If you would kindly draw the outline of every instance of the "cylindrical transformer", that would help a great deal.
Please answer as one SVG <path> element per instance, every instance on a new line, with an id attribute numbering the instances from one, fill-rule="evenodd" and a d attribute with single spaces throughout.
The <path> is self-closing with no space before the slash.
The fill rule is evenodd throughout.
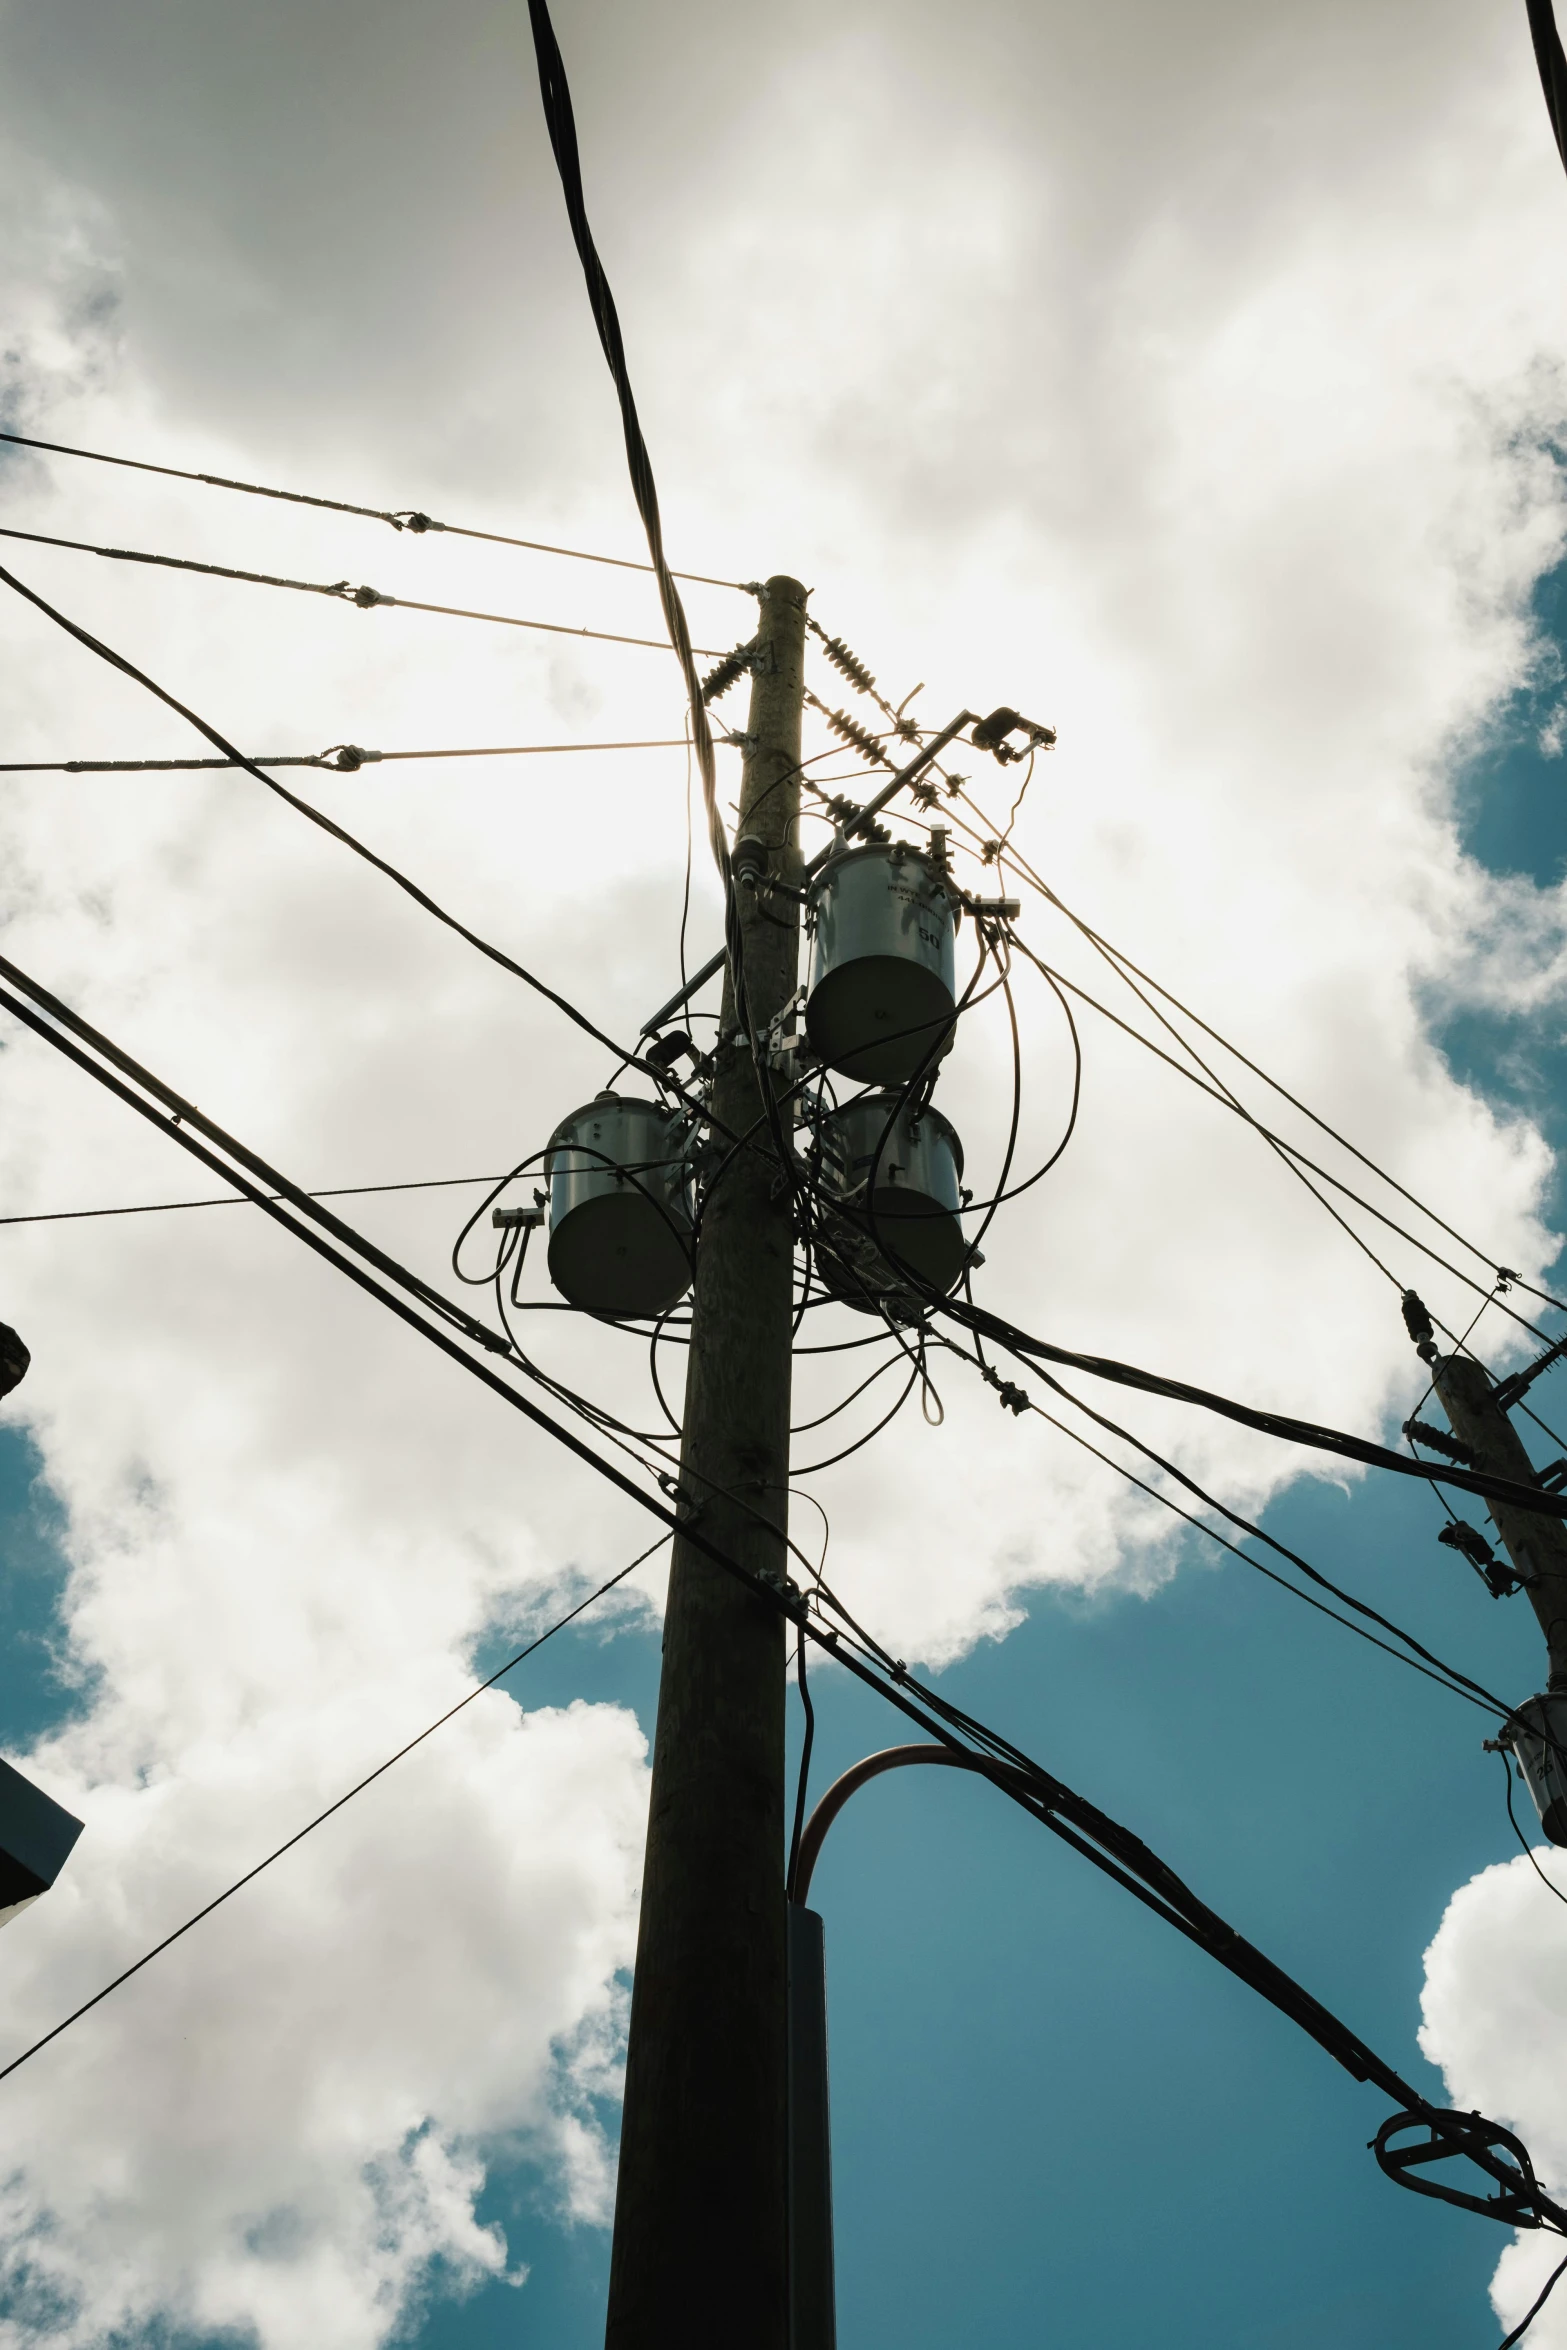
<path id="1" fill-rule="evenodd" d="M 548 1270 L 555 1286 L 571 1304 L 594 1314 L 626 1319 L 657 1317 L 677 1304 L 693 1275 L 690 1128 L 685 1115 L 648 1100 L 620 1097 L 610 1090 L 560 1122 L 545 1152 L 544 1170 L 549 1192 Z"/>
<path id="2" fill-rule="evenodd" d="M 824 1285 L 846 1303 L 869 1313 L 885 1308 L 900 1320 L 917 1319 L 928 1307 L 931 1291 L 945 1295 L 960 1278 L 967 1252 L 961 1217 L 962 1145 L 952 1124 L 933 1107 L 907 1109 L 897 1091 L 867 1095 L 828 1115 L 820 1130 L 823 1224 L 815 1255 Z"/>
<path id="3" fill-rule="evenodd" d="M 1567 1726 L 1567 1695 L 1544 1693 L 1525 1700 L 1516 1710 L 1520 1722 L 1510 1725 L 1503 1742 L 1510 1744 L 1539 1815 L 1545 1836 L 1554 1844 L 1567 1847 Z"/>
<path id="4" fill-rule="evenodd" d="M 811 1048 L 827 1066 L 861 1082 L 901 1085 L 950 1047 L 955 996 L 955 900 L 944 872 L 932 860 L 901 844 L 848 847 L 828 859 L 813 883 L 810 900 L 813 947 L 805 1026 Z"/>

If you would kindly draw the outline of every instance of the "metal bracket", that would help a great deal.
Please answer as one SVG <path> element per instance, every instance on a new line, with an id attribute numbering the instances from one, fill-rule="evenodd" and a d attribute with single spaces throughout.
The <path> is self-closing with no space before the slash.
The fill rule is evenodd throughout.
<path id="1" fill-rule="evenodd" d="M 1411 2190 L 1519 2228 L 1555 2227 L 1566 2217 L 1538 2186 L 1527 2149 L 1517 2136 L 1476 2112 L 1467 2114 L 1430 2108 L 1398 2112 L 1385 2121 L 1369 2144 L 1384 2175 Z M 1415 2174 L 1420 2168 L 1457 2159 L 1469 2159 L 1495 2182 L 1499 2192 L 1489 2198 Z M 1392 2142 L 1403 2133 L 1416 2129 L 1426 2131 L 1426 2137 L 1401 2146 Z"/>

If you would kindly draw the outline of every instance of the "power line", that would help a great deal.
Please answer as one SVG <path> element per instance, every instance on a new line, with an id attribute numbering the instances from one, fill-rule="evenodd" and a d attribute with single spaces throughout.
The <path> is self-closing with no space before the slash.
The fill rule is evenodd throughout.
<path id="1" fill-rule="evenodd" d="M 362 610 L 390 607 L 572 637 L 663 651 L 663 641 L 610 632 L 400 597 L 364 584 L 356 587 L 347 581 L 324 583 L 264 574 L 151 552 L 110 547 L 1 526 L 0 536 L 67 550 L 85 552 L 104 559 L 178 569 L 220 579 L 306 593 L 350 604 Z M 714 648 L 693 648 L 705 658 L 718 658 Z"/>
<path id="2" fill-rule="evenodd" d="M 0 773 L 94 774 L 198 771 L 254 768 L 311 768 L 336 773 L 353 773 L 368 765 L 399 761 L 505 757 L 684 748 L 684 737 L 620 742 L 583 742 L 382 751 L 344 742 L 313 754 L 295 754 L 176 759 L 71 760 L 47 762 L 0 762 Z"/>
<path id="3" fill-rule="evenodd" d="M 11 432 L 0 432 L 0 441 L 232 491 L 385 522 L 398 531 L 416 535 L 434 532 L 645 573 L 654 571 L 650 564 L 443 522 L 418 509 L 383 510 L 340 500 L 236 480 L 53 442 Z M 746 593 L 751 592 L 746 584 L 677 571 L 675 577 Z"/>
<path id="4" fill-rule="evenodd" d="M 942 1343 L 965 1360 L 975 1361 L 1009 1409 L 1028 1409 L 1116 1472 L 1119 1476 L 1270 1581 L 1446 1691 L 1504 1719 L 1512 1718 L 1512 1709 L 1437 1656 L 1395 1622 L 1347 1592 L 1254 1522 L 1224 1505 L 1134 1433 L 1091 1408 L 1058 1381 L 1046 1379 L 1053 1392 L 1108 1433 L 1125 1442 L 1181 1484 L 1196 1500 L 1254 1539 L 1258 1539 L 1359 1615 L 1389 1631 L 1404 1647 L 1396 1648 L 1304 1591 L 1176 1502 L 1169 1494 L 1143 1480 L 1023 1392 L 996 1380 L 981 1356 L 973 1359 L 946 1339 Z"/>
<path id="5" fill-rule="evenodd" d="M 1066 989 L 1193 1086 L 1230 1111 L 1256 1132 L 1283 1160 L 1400 1293 L 1405 1287 L 1301 1172 L 1308 1169 L 1470 1289 L 1490 1298 L 1483 1285 L 1325 1168 L 1260 1122 L 1193 1052 L 1204 1075 L 1197 1074 L 1071 979 L 1044 962 L 1014 933 L 1011 942 L 1053 984 Z M 1500 1309 L 1532 1335 L 1543 1340 L 1546 1335 L 1533 1324 L 1497 1299 Z M 1156 1007 L 1147 1006 L 1159 1017 Z"/>
<path id="6" fill-rule="evenodd" d="M 713 858 L 730 897 L 730 857 L 718 800 L 713 740 L 682 601 L 665 555 L 657 491 L 633 393 L 616 304 L 588 222 L 570 89 L 545 0 L 528 1 L 545 120 L 596 329 L 616 390 L 633 493 L 644 527 L 669 635 L 681 667 L 691 714 L 692 739 L 701 781 Z"/>
<path id="7" fill-rule="evenodd" d="M 1498 2182 L 1502 2194 L 1482 2208 L 1509 2224 L 1567 2230 L 1567 2214 L 1540 2192 L 1528 2167 L 1503 2157 L 1517 2142 L 1480 2118 L 1435 2109 L 1336 2017 L 1197 1898 L 1145 1844 L 1010 1743 L 931 1691 L 859 1627 L 823 1582 L 816 1594 L 850 1629 L 813 1624 L 801 1595 L 747 1569 L 703 1532 L 698 1511 L 678 1514 L 575 1436 L 459 1342 L 460 1336 L 494 1351 L 500 1341 L 277 1173 L 9 962 L 0 959 L 0 1001 L 34 1031 L 235 1187 L 547 1433 L 772 1607 L 788 1616 L 851 1672 L 943 1744 L 984 1754 L 1003 1768 L 990 1774 L 1015 1802 L 1304 2030 L 1355 2079 L 1373 2081 L 1403 2106 L 1377 2141 L 1382 2168 L 1398 2180 L 1404 2173 L 1380 2152 L 1387 2133 L 1414 2124 L 1428 2128 L 1447 2153 L 1467 2155 Z"/>
<path id="8" fill-rule="evenodd" d="M 125 657 L 69 619 L 1 566 L 0 581 L 41 611 L 88 650 L 142 686 L 191 725 L 230 763 L 244 769 L 284 802 L 389 879 L 425 911 L 489 959 L 557 1006 L 572 1022 L 615 1055 L 619 1062 L 646 1070 L 646 1063 L 623 1049 L 565 997 L 450 913 L 409 877 L 321 811 L 296 795 L 238 750 L 225 737 Z M 668 1083 L 667 1072 L 647 1072 Z"/>
<path id="9" fill-rule="evenodd" d="M 671 1538 L 666 1531 L 638 1556 L 617 1571 L 548 1628 L 303 1826 L 14 2058 L 0 2069 L 2 2082 L 296 1846 L 427 1739 L 610 1592 Z"/>
<path id="10" fill-rule="evenodd" d="M 1567 1518 L 1567 1497 L 1445 1463 L 1439 1470 L 1346 1431 L 1252 1407 L 1210 1391 L 1124 1363 L 1063 1348 L 1020 1331 L 1015 1325 L 974 1305 L 948 1297 L 939 1301 L 942 1310 L 965 1326 L 1019 1356 L 1051 1363 L 1161 1398 L 1193 1405 L 1275 1438 L 1429 1483 L 1436 1480 L 1548 1516 Z"/>
<path id="11" fill-rule="evenodd" d="M 1567 62 L 1557 28 L 1551 0 L 1526 0 L 1528 20 L 1547 110 L 1558 151 L 1567 166 Z"/>
<path id="12" fill-rule="evenodd" d="M 1165 1001 L 1405 1200 L 1494 1273 L 1506 1272 L 1508 1278 L 1545 1303 L 1567 1311 L 1562 1301 L 1502 1267 L 1496 1257 L 1466 1237 L 1270 1073 L 1078 915 L 1040 876 L 1015 848 L 1006 849 L 1003 860 L 1103 954 L 1155 990 Z M 964 792 L 965 804 L 976 807 Z"/>
<path id="13" fill-rule="evenodd" d="M 172 1212 L 178 1210 L 252 1203 L 239 1196 L 228 1194 L 207 1198 L 142 1204 L 0 1216 L 0 1227 Z M 313 1190 L 303 1195 L 316 1200 L 493 1184 L 497 1178 L 489 1175 L 482 1177 L 430 1179 L 394 1183 Z M 292 1196 L 287 1193 L 277 1193 L 277 1199 Z"/>

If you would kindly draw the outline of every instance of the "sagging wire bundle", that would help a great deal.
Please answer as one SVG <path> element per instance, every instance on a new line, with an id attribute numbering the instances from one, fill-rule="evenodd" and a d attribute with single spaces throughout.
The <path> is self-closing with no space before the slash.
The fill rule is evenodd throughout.
<path id="1" fill-rule="evenodd" d="M 1517 2227 L 1567 2234 L 1567 2213 L 1541 2190 L 1520 2140 L 1483 2117 L 1435 2108 L 1337 2017 L 1212 1911 L 1142 1841 L 998 1734 L 927 1688 L 863 1628 L 809 1562 L 810 1594 L 742 1565 L 703 1531 L 702 1500 L 671 1479 L 651 1493 L 536 1405 L 493 1361 L 494 1335 L 289 1182 L 9 962 L 0 960 L 0 1005 L 272 1216 L 503 1399 L 774 1609 L 939 1743 L 980 1758 L 997 1786 L 1057 1836 L 1294 2022 L 1356 2079 L 1373 2082 L 1398 2103 L 1372 2143 L 1379 2165 L 1396 2182 Z M 1469 2160 L 1493 2191 L 1483 2197 L 1428 2175 L 1437 2164 Z M 14 2071 L 137 1969 L 132 1967 L 0 2071 Z M 211 1912 L 210 1902 L 186 1926 Z"/>

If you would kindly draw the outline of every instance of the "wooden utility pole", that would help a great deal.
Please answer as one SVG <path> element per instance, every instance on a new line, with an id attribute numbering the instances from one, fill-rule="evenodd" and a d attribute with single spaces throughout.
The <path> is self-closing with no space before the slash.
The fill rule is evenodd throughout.
<path id="1" fill-rule="evenodd" d="M 669 1582 L 613 2241 L 605 2350 L 787 2350 L 787 1977 L 783 1878 L 785 1641 L 782 1615 L 677 1536 Z M 758 1574 L 782 1583 L 786 1557 L 794 1238 L 791 1190 L 778 1161 L 750 1046 L 740 1028 L 732 971 L 725 984 L 712 1096 L 715 1133 L 748 1137 L 711 1185 L 700 1228 L 682 1442 L 682 1508 L 700 1507 L 703 1535 Z M 748 860 L 797 885 L 805 589 L 776 576 L 762 590 L 736 840 Z M 736 890 L 749 1018 L 760 1036 L 798 984 L 799 910 L 792 897 Z"/>
<path id="2" fill-rule="evenodd" d="M 1493 1500 L 1486 1505 L 1542 1627 L 1549 1656 L 1549 1691 L 1567 1694 L 1567 1522 Z M 1469 1450 L 1474 1469 L 1527 1486 L 1537 1482 L 1537 1474 L 1482 1363 L 1456 1354 L 1436 1357 L 1430 1365 L 1434 1387 L 1455 1434 Z"/>

